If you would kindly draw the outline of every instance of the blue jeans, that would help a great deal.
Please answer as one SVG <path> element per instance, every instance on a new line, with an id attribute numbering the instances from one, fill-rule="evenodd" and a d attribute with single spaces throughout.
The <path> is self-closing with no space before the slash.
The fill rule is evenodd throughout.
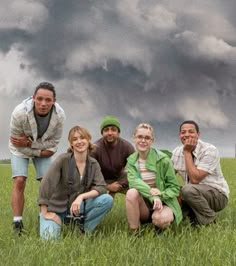
<path id="1" fill-rule="evenodd" d="M 11 154 L 11 162 L 12 176 L 13 178 L 17 176 L 23 176 L 27 177 L 28 176 L 28 172 L 29 158 L 24 158 Z M 36 157 L 32 158 L 32 159 L 36 172 L 36 179 L 40 179 L 42 178 L 49 167 L 51 160 L 51 158 Z"/>
<path id="2" fill-rule="evenodd" d="M 112 207 L 113 202 L 113 198 L 108 194 L 103 194 L 94 198 L 88 199 L 86 201 L 85 208 L 85 212 L 84 209 L 84 201 L 81 205 L 80 208 L 80 212 L 85 214 L 85 219 L 84 228 L 85 232 L 92 232 L 100 222 L 105 215 Z M 42 214 L 41 212 L 40 215 L 40 237 L 46 240 L 51 239 L 58 239 L 60 238 L 61 226 L 52 220 L 45 219 Z M 62 222 L 66 215 L 66 212 L 62 213 L 58 213 L 56 214 L 61 218 Z"/>

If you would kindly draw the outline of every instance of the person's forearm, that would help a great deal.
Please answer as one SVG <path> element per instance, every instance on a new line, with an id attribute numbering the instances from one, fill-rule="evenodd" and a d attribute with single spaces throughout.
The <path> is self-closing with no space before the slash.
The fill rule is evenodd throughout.
<path id="1" fill-rule="evenodd" d="M 40 208 L 41 213 L 43 213 L 43 214 L 47 212 L 47 206 L 45 205 L 41 205 Z"/>
<path id="2" fill-rule="evenodd" d="M 83 193 L 79 195 L 82 199 L 83 200 L 90 199 L 88 198 L 93 198 L 99 196 L 99 192 L 95 190 L 91 190 L 91 191 Z"/>
<path id="3" fill-rule="evenodd" d="M 192 155 L 192 153 L 188 151 L 184 151 L 185 162 L 186 172 L 191 183 L 194 184 L 198 184 L 207 174 L 207 173 L 198 169 L 197 168 L 194 163 Z"/>
<path id="4" fill-rule="evenodd" d="M 40 157 L 45 157 L 46 158 L 51 157 L 54 153 L 52 151 L 46 150 L 42 150 L 40 153 Z"/>
<path id="5" fill-rule="evenodd" d="M 31 140 L 31 147 L 34 149 L 46 150 L 47 148 L 47 150 L 52 149 L 56 150 L 59 142 L 57 142 L 53 139 L 48 139 L 50 140 L 43 140 L 45 141 L 40 140 L 36 140 L 36 141 Z"/>

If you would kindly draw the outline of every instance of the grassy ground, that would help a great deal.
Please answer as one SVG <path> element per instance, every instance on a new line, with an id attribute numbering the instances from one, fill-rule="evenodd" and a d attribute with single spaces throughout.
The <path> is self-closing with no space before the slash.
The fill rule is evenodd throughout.
<path id="1" fill-rule="evenodd" d="M 61 240 L 56 242 L 46 242 L 39 239 L 38 234 L 38 209 L 37 205 L 38 183 L 33 179 L 34 171 L 30 167 L 30 177 L 27 182 L 27 186 L 25 194 L 26 198 L 24 217 L 24 224 L 28 232 L 26 235 L 19 238 L 13 235 L 11 226 L 12 220 L 12 214 L 10 202 L 12 185 L 10 177 L 10 165 L 0 165 L 0 261 L 0 265 L 103 265 L 175 265 L 215 265 L 219 266 L 236 265 L 236 212 L 235 208 L 236 204 L 236 184 L 235 180 L 236 170 L 236 159 L 222 159 L 222 167 L 230 188 L 230 200 L 227 208 L 218 214 L 217 223 L 212 225 L 195 229 L 190 226 L 188 221 L 183 221 L 178 228 L 174 227 L 170 228 L 160 235 L 156 235 L 151 225 L 145 226 L 143 237 L 137 239 L 129 235 L 128 230 L 125 213 L 124 196 L 120 195 L 116 196 L 113 209 L 105 218 L 92 236 L 81 236 L 79 232 L 71 233 L 68 229 L 63 232 Z"/>

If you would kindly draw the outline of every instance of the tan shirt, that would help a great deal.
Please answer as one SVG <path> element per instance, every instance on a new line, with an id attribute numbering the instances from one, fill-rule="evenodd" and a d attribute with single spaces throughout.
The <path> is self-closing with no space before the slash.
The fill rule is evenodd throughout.
<path id="1" fill-rule="evenodd" d="M 229 188 L 227 183 L 223 175 L 220 164 L 220 160 L 219 153 L 217 149 L 214 145 L 204 142 L 199 139 L 196 148 L 193 152 L 194 158 L 194 163 L 198 170 L 202 170 L 208 172 L 208 175 L 198 184 L 206 184 L 215 188 L 224 193 L 229 198 Z M 175 148 L 172 155 L 171 159 L 175 170 L 185 179 L 186 175 L 185 164 L 185 160 L 183 150 L 183 146 L 178 146 L 180 147 Z"/>

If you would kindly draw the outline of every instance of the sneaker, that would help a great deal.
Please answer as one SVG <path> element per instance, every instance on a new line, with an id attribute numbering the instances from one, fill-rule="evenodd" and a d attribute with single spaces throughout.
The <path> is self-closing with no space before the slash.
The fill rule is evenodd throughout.
<path id="1" fill-rule="evenodd" d="M 21 235 L 23 232 L 23 228 L 24 228 L 22 220 L 21 221 L 17 221 L 13 222 L 13 230 L 16 235 L 21 236 Z"/>

